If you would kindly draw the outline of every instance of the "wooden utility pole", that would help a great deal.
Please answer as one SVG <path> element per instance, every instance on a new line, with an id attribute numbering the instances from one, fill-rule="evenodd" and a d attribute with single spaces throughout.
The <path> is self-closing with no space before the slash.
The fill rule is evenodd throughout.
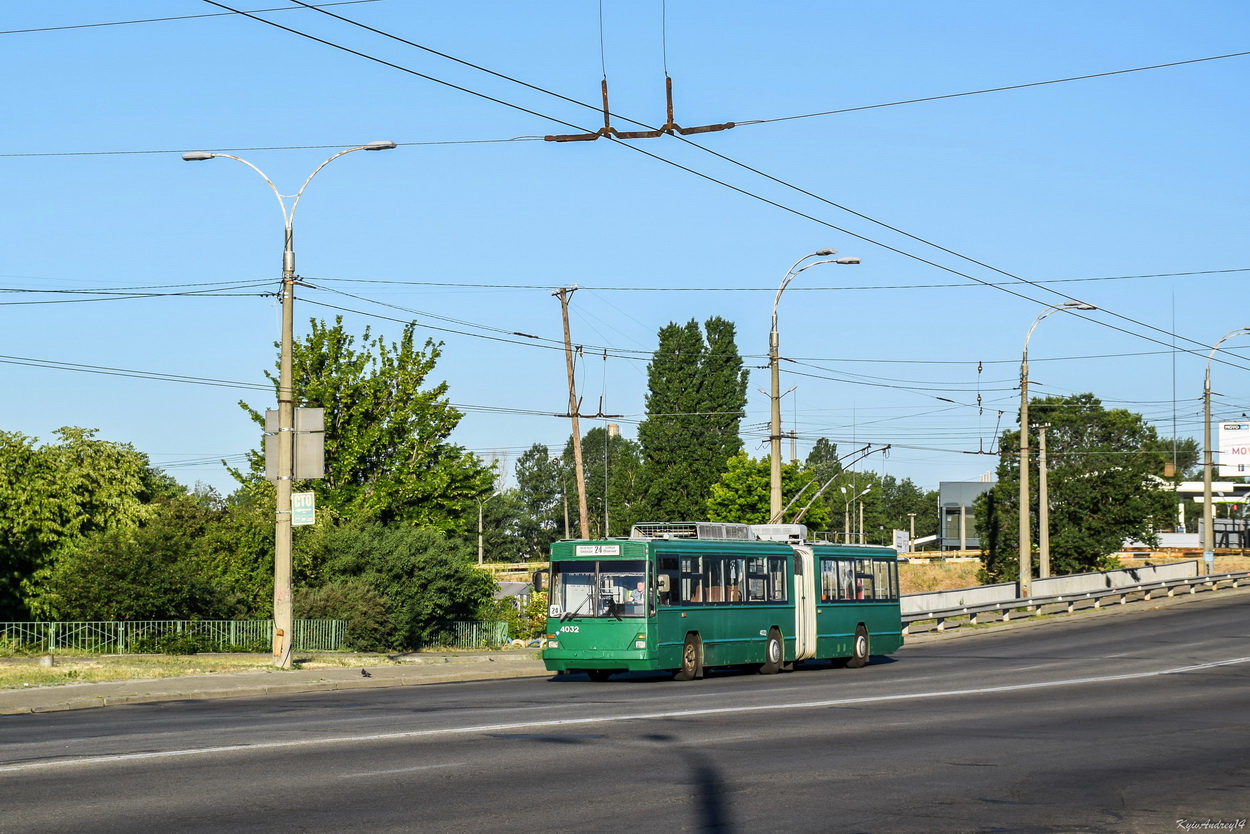
<path id="1" fill-rule="evenodd" d="M 575 378 L 573 354 L 568 314 L 568 297 L 577 290 L 577 285 L 571 287 L 558 289 L 551 293 L 559 299 L 561 304 L 569 394 L 569 410 L 568 415 L 571 419 L 572 440 L 579 511 L 579 530 L 581 539 L 589 539 L 588 510 L 578 416 L 579 406 L 575 388 Z"/>

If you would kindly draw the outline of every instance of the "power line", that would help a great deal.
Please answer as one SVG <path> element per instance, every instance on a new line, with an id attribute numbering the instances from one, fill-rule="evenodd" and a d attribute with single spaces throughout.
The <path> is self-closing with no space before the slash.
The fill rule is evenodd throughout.
<path id="1" fill-rule="evenodd" d="M 744 189 L 733 186 L 728 183 L 697 171 L 686 166 L 681 165 L 637 148 L 631 145 L 630 147 L 658 161 L 671 165 L 687 172 L 721 185 L 730 189 L 770 204 L 813 221 L 837 230 L 875 245 L 881 246 L 886 249 L 961 276 L 982 284 L 995 287 L 1016 296 L 1034 303 L 1041 303 L 1033 299 L 1020 293 L 1015 292 L 998 285 L 993 285 L 965 273 L 957 271 L 920 257 L 886 245 L 861 235 L 859 235 L 831 224 L 771 200 L 769 200 Z M 264 23 L 274 26 L 283 30 L 353 54 L 417 76 L 486 99 L 542 118 L 572 127 L 577 127 L 566 122 L 546 116 L 531 110 L 514 105 L 508 102 L 467 89 L 400 66 L 339 45 L 275 23 L 262 18 L 258 18 L 253 15 L 210 0 L 204 0 L 214 5 L 226 9 L 233 13 L 240 14 L 250 17 Z M 869 221 L 885 227 L 902 234 L 956 256 L 963 258 L 986 268 L 993 269 L 993 268 L 955 252 L 944 248 L 918 237 L 906 233 L 861 214 L 818 197 L 783 181 L 770 177 L 762 172 L 719 154 L 711 153 L 732 163 L 760 175 L 814 197 L 833 206 L 849 212 Z M 1145 338 L 1151 341 L 1157 341 L 1143 335 L 1112 326 L 1100 321 L 1095 322 L 1140 338 Z M 1036 283 L 1027 281 L 1023 279 L 1000 270 L 995 270 L 1007 276 L 1012 277 L 1021 282 L 1038 286 Z M 1149 329 L 1157 329 L 1143 323 L 1134 321 L 1135 324 L 1146 327 Z M 694 145 L 707 152 L 711 152 L 699 145 Z M 344 308 L 335 308 L 331 305 L 320 305 L 330 307 L 333 309 L 346 309 Z M 443 328 L 431 328 L 437 330 L 447 330 Z M 1187 339 L 1187 341 L 1194 341 L 1197 345 L 1202 343 Z M 359 313 L 361 311 L 347 311 Z M 472 334 L 465 334 L 461 333 L 461 335 L 474 335 Z M 446 331 L 449 332 L 460 332 L 458 331 Z M 1130 318 L 1125 320 L 1132 321 Z M 511 341 L 509 340 L 499 340 L 502 341 Z"/>
<path id="2" fill-rule="evenodd" d="M 272 282 L 266 282 L 262 284 L 248 284 L 211 290 L 201 290 L 182 292 L 154 293 L 140 293 L 99 290 L 26 290 L 0 289 L 0 292 L 65 294 L 82 294 L 94 296 L 87 298 L 61 298 L 23 301 L 0 301 L 0 306 L 19 306 L 105 302 L 158 298 L 183 297 L 207 298 L 258 297 L 274 293 L 246 293 L 225 291 L 231 290 L 265 286 Z"/>
<path id="3" fill-rule="evenodd" d="M 654 159 L 784 210 L 888 250 L 960 276 L 989 287 L 995 288 L 1034 303 L 1043 303 L 1020 293 L 1013 292 L 1004 285 L 994 284 L 855 233 L 723 181 L 643 150 L 633 145 L 627 145 L 632 149 Z M 245 16 L 288 32 L 422 78 L 560 124 L 578 129 L 582 128 L 509 102 L 456 85 L 341 45 L 259 17 L 252 13 L 227 6 L 214 0 L 204 0 L 212 5 L 225 9 L 231 13 Z M 719 158 L 832 206 L 946 253 L 1012 278 L 1019 282 L 1043 289 L 1047 289 L 1038 282 L 1030 281 L 914 235 L 821 197 L 813 193 L 679 136 L 677 138 Z M 593 107 L 545 89 L 467 62 L 418 44 L 297 0 L 291 0 L 304 8 L 320 12 L 347 23 L 488 73 L 543 93 L 593 109 Z M 1069 78 L 1014 86 L 1018 88 L 1155 69 L 1246 55 L 1250 52 L 1245 52 L 1189 60 Z M 1148 324 L 1116 313 L 1110 310 L 1102 310 L 1107 314 L 1138 326 L 1190 342 L 1201 347 L 1206 347 L 1203 342 L 1174 334 Z M 1098 319 L 1083 317 L 1097 324 L 1123 333 L 1163 344 L 1143 334 L 1125 330 Z M 951 97 L 1012 89 L 1006 87 L 946 96 Z M 1059 296 L 1071 300 L 1071 298 L 1053 290 L 1047 290 Z M 630 119 L 625 119 L 635 124 L 646 125 Z"/>
<path id="4" fill-rule="evenodd" d="M 181 154 L 185 149 L 159 149 L 104 151 L 28 152 L 0 153 L 0 158 L 70 157 L 169 154 Z M 397 142 L 396 145 L 409 147 L 422 146 L 487 144 L 497 144 L 528 141 L 543 141 L 541 136 L 521 136 L 505 139 L 443 140 L 419 142 Z M 330 144 L 291 145 L 279 146 L 261 146 L 207 149 L 219 153 L 233 153 L 259 151 L 276 151 L 318 149 L 339 149 L 354 143 L 348 142 Z"/>
<path id="5" fill-rule="evenodd" d="M 772 123 L 840 114 L 986 94 L 1003 92 L 1141 72 L 1233 58 L 1250 56 L 1250 51 L 1246 51 L 1157 64 L 1146 66 L 1040 81 L 917 98 L 791 116 L 735 122 L 740 126 Z"/>
<path id="6" fill-rule="evenodd" d="M 142 19 L 137 19 L 97 23 L 56 26 L 11 30 L 0 30 L 0 35 L 35 33 L 139 24 L 220 17 L 229 17 L 232 13 L 206 13 L 204 14 Z M 322 4 L 326 6 L 349 5 L 370 2 L 376 2 L 380 0 L 337 0 L 339 1 Z M 251 10 L 256 13 L 293 11 L 301 10 L 294 7 L 287 6 L 283 7 Z"/>
<path id="7" fill-rule="evenodd" d="M 718 158 L 752 172 L 771 181 L 792 189 L 872 223 L 961 259 L 1040 289 L 1048 289 L 1037 283 L 984 263 L 975 259 L 912 234 L 827 199 L 712 150 L 678 134 L 678 139 Z M 797 210 L 731 185 L 723 181 L 644 150 L 635 145 L 625 143 L 627 147 L 656 160 L 673 166 L 776 207 L 850 235 L 856 238 L 960 276 L 981 284 L 995 288 L 1034 303 L 1043 303 L 1011 290 L 1004 286 L 994 284 L 906 252 L 818 219 Z M 383 36 L 496 76 L 566 101 L 571 100 L 559 94 L 447 55 L 375 28 L 367 26 L 340 15 L 317 9 L 323 14 Z M 1035 82 L 1014 87 L 1020 88 L 1128 73 L 1250 55 L 1250 51 L 1229 54 L 1135 68 L 1107 72 L 1046 82 Z M 1148 324 L 1114 312 L 1109 309 L 1103 312 L 1127 322 L 1175 338 L 1179 337 L 1203 348 L 1207 347 L 1203 342 L 1174 334 Z M 1102 320 L 1083 317 L 1099 325 L 1130 335 L 1164 344 L 1143 334 L 1125 330 Z M 1004 90 L 1010 88 L 1004 87 L 947 96 L 952 97 Z M 1047 290 L 1055 295 L 1070 300 L 1076 300 L 1052 290 Z M 300 0 L 290 0 L 306 8 L 313 8 Z M 380 60 L 351 50 L 346 50 L 373 60 Z M 598 109 L 582 102 L 577 103 L 592 109 Z M 608 139 L 620 145 L 620 142 L 609 135 Z M 325 41 L 320 41 L 337 48 L 346 49 Z M 204 0 L 215 5 L 222 6 L 214 0 Z M 278 25 L 260 18 L 255 18 L 271 25 Z M 639 122 L 627 119 L 633 123 L 648 127 Z M 296 34 L 302 34 L 296 30 L 286 29 Z M 554 120 L 561 124 L 569 124 L 558 120 Z M 517 107 L 508 103 L 507 107 Z"/>
<path id="8" fill-rule="evenodd" d="M 272 390 L 271 385 L 217 379 L 103 366 L 15 356 L 0 355 L 0 364 L 5 364 L 106 375 L 218 387 L 236 388 L 246 390 Z"/>
<path id="9" fill-rule="evenodd" d="M 458 282 L 429 282 L 382 279 L 361 279 L 318 277 L 309 280 L 401 286 L 517 290 L 546 290 L 551 288 L 546 285 L 492 284 Z M 727 293 L 748 292 L 773 294 L 777 287 L 715 287 L 645 286 L 599 286 L 580 284 L 581 289 L 593 292 L 674 292 Z M 1084 283 L 1170 277 L 1228 274 L 1250 272 L 1250 268 L 1231 268 L 1227 269 L 1112 276 L 1037 280 L 1036 284 Z M 787 288 L 787 293 L 810 292 L 843 292 L 912 289 L 972 289 L 976 287 L 965 282 L 942 284 L 871 285 L 865 286 L 792 286 Z M 990 282 L 988 286 L 997 287 L 1010 285 Z"/>

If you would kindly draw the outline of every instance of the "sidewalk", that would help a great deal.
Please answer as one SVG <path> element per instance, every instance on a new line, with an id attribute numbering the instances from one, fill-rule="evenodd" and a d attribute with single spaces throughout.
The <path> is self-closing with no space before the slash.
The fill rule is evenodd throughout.
<path id="1" fill-rule="evenodd" d="M 374 687 L 390 687 L 472 680 L 548 676 L 537 650 L 514 651 L 467 654 L 427 655 L 407 657 L 398 665 L 366 666 L 369 677 L 363 676 L 361 668 L 275 669 L 138 680 L 69 684 L 0 691 L 0 715 L 28 714 L 128 704 L 259 696 Z"/>

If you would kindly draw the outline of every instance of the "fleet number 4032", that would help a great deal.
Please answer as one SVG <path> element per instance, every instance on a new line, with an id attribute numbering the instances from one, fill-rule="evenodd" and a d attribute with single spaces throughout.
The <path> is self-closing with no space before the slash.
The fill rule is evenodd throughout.
<path id="1" fill-rule="evenodd" d="M 579 626 L 575 625 L 566 625 L 561 627 L 560 627 L 559 631 L 565 633 L 579 633 Z"/>

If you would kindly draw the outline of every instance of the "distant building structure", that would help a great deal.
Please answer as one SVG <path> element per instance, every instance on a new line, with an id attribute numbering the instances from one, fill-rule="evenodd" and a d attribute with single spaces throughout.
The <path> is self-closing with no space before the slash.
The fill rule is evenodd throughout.
<path id="1" fill-rule="evenodd" d="M 939 549 L 945 551 L 980 549 L 979 533 L 975 528 L 973 504 L 978 496 L 992 489 L 996 483 L 988 473 L 977 481 L 951 481 L 939 483 Z"/>

